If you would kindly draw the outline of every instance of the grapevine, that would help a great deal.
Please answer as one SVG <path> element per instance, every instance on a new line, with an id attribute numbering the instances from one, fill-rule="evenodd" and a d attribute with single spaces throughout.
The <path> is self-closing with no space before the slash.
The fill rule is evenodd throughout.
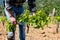
<path id="1" fill-rule="evenodd" d="M 11 22 L 10 21 L 5 18 L 7 17 L 4 17 L 0 16 L 0 22 L 3 22 L 1 23 L 6 22 L 6 30 L 9 32 L 13 31 L 13 28 L 15 31 L 15 27 L 16 25 L 11 24 Z"/>
<path id="2" fill-rule="evenodd" d="M 48 25 L 50 18 L 51 17 L 47 16 L 44 10 L 38 10 L 34 16 L 31 15 L 29 11 L 30 10 L 25 10 L 25 13 L 20 15 L 20 16 L 15 17 L 17 18 L 17 22 L 25 22 L 27 24 L 25 25 L 30 25 L 30 23 L 32 27 L 37 28 L 42 28 L 43 29 L 45 25 Z M 0 22 L 3 21 L 1 22 L 6 21 L 6 25 L 7 27 L 8 25 L 7 29 L 8 31 L 12 31 L 13 30 L 9 30 L 13 28 L 15 28 L 11 26 L 16 26 L 12 24 L 5 18 L 7 17 L 2 18 L 1 16 L 0 18 Z M 58 19 L 56 20 L 60 21 L 60 16 L 56 16 L 55 19 Z M 8 29 L 9 28 L 11 28 L 9 29 Z"/>
<path id="3" fill-rule="evenodd" d="M 27 9 L 23 15 L 20 15 L 21 16 L 21 18 L 18 18 L 20 23 L 21 22 L 24 21 L 26 24 L 31 24 L 33 28 L 34 27 L 34 28 L 43 28 L 45 24 L 45 25 L 48 24 L 48 20 L 50 19 L 48 17 L 44 11 L 44 10 L 38 10 L 34 16 L 30 15 L 30 12 Z M 34 25 L 36 25 L 35 27 Z M 48 18 L 48 19 L 47 19 Z"/>
<path id="4" fill-rule="evenodd" d="M 55 16 L 56 21 L 57 19 L 57 23 L 56 32 L 58 33 L 59 24 L 60 20 L 60 16 Z"/>

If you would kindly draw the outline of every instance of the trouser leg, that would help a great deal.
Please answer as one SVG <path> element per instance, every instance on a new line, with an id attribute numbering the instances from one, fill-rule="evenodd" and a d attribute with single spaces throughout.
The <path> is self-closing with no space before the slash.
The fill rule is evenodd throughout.
<path id="1" fill-rule="evenodd" d="M 19 36 L 20 40 L 25 40 L 25 23 L 23 21 L 22 24 L 19 24 Z"/>

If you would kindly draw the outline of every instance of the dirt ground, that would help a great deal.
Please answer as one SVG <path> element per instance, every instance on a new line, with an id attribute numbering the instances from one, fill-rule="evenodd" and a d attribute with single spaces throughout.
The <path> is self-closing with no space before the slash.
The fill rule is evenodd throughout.
<path id="1" fill-rule="evenodd" d="M 56 24 L 49 24 L 48 28 L 47 26 L 45 26 L 43 31 L 40 27 L 40 29 L 35 29 L 31 27 L 30 26 L 29 33 L 26 33 L 26 40 L 60 40 L 60 26 L 59 29 L 59 33 L 56 33 Z M 1 24 L 3 23 L 0 23 L 0 40 L 7 40 L 7 33 L 5 28 L 6 27 Z M 16 29 L 16 40 L 19 40 L 18 33 L 18 26 Z"/>

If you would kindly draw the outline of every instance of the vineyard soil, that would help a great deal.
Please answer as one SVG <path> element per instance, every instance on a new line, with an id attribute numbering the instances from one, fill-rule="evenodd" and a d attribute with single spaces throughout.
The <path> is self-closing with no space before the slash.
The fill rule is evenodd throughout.
<path id="1" fill-rule="evenodd" d="M 59 33 L 57 35 L 56 30 L 56 24 L 49 24 L 47 28 L 47 26 L 44 27 L 44 30 L 40 29 L 35 29 L 31 27 L 30 27 L 28 35 L 26 32 L 26 40 L 60 40 L 60 26 L 59 29 Z M 6 33 L 5 25 L 3 26 L 1 22 L 0 24 L 0 40 L 7 40 L 7 31 Z M 16 40 L 19 40 L 18 35 L 18 26 L 16 29 Z"/>

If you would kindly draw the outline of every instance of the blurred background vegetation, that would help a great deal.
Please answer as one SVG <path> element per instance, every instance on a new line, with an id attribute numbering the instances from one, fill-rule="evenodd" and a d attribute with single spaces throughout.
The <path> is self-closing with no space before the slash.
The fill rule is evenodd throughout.
<path id="1" fill-rule="evenodd" d="M 46 14 L 47 14 L 51 13 L 54 8 L 55 8 L 55 16 L 59 16 L 58 15 L 60 16 L 60 0 L 36 0 L 36 4 L 37 10 L 41 10 L 41 9 L 45 10 Z M 1 16 L 4 8 L 3 5 L 4 4 L 0 5 L 0 14 Z M 29 8 L 28 7 L 28 3 L 26 1 L 24 4 L 25 9 Z"/>

